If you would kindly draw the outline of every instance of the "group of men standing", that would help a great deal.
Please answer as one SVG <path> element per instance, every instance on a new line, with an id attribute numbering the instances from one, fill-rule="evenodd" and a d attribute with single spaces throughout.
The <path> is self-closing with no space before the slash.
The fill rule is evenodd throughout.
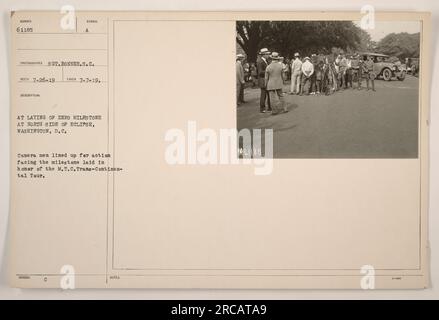
<path id="1" fill-rule="evenodd" d="M 339 54 L 335 59 L 331 56 L 311 54 L 311 58 L 306 56 L 302 62 L 299 53 L 295 53 L 295 57 L 291 65 L 291 83 L 290 94 L 299 94 L 297 95 L 309 94 L 313 95 L 323 93 L 330 94 L 341 89 L 354 88 L 354 83 L 357 83 L 357 89 L 362 89 L 362 79 L 366 79 L 367 89 L 375 91 L 374 80 L 375 78 L 373 57 L 369 56 L 365 60 L 357 54 L 353 55 L 349 55 Z"/>
<path id="2" fill-rule="evenodd" d="M 291 75 L 290 94 L 295 94 L 299 95 L 308 94 L 312 95 L 321 94 L 330 94 L 341 89 L 354 88 L 353 83 L 357 82 L 357 89 L 362 90 L 362 79 L 365 79 L 367 84 L 367 90 L 371 89 L 375 92 L 374 79 L 375 79 L 373 58 L 369 55 L 365 61 L 359 54 L 349 55 L 340 54 L 335 57 L 332 55 L 327 56 L 312 54 L 311 57 L 306 57 L 302 60 L 299 53 L 294 53 L 294 60 L 289 64 L 283 64 L 283 58 L 276 52 L 270 52 L 266 47 L 259 51 L 256 63 L 256 71 L 252 78 L 257 77 L 257 83 L 260 89 L 260 112 L 265 113 L 270 112 L 274 115 L 283 112 L 287 112 L 284 102 L 283 85 L 285 80 L 285 74 Z M 237 54 L 237 94 L 238 104 L 243 103 L 245 78 L 242 63 L 245 58 L 243 54 Z M 286 68 L 290 69 L 286 73 Z"/>
<path id="3" fill-rule="evenodd" d="M 271 53 L 267 48 L 264 48 L 259 51 L 259 55 L 256 66 L 258 81 L 258 85 L 261 91 L 260 98 L 260 112 L 262 113 L 271 112 L 272 116 L 277 114 L 287 112 L 286 104 L 284 103 L 283 92 L 285 65 L 282 62 L 283 58 L 276 52 Z"/>
<path id="4" fill-rule="evenodd" d="M 281 62 L 283 58 L 276 52 L 271 52 L 266 48 L 262 48 L 259 53 L 258 59 L 256 63 L 256 71 L 257 83 L 261 91 L 260 98 L 260 113 L 266 113 L 270 112 L 272 115 L 276 115 L 280 113 L 288 112 L 288 111 L 284 103 L 283 87 L 285 78 L 285 65 Z M 236 93 L 237 97 L 237 104 L 239 105 L 244 102 L 243 93 L 245 83 L 244 70 L 242 63 L 245 58 L 243 54 L 238 54 L 236 59 L 237 89 Z"/>

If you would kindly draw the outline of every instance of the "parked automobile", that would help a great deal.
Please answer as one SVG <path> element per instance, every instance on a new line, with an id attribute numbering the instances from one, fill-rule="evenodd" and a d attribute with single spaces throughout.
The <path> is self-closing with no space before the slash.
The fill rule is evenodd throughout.
<path id="1" fill-rule="evenodd" d="M 363 52 L 365 53 L 360 53 L 360 57 L 364 60 L 366 60 L 367 56 L 372 56 L 374 63 L 374 71 L 377 77 L 389 81 L 395 78 L 401 81 L 404 80 L 407 72 L 406 65 L 401 63 L 399 60 L 395 61 L 395 59 L 387 55 L 377 53 Z"/>

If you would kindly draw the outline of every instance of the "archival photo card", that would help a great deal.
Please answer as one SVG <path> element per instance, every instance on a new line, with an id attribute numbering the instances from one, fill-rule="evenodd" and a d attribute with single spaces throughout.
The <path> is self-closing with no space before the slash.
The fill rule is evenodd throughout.
<path id="1" fill-rule="evenodd" d="M 22 288 L 210 288 L 233 289 L 417 289 L 429 287 L 428 224 L 428 154 L 430 13 L 416 12 L 160 12 L 63 11 L 16 11 L 11 13 L 11 54 L 10 69 L 11 103 L 10 133 L 11 137 L 11 181 L 8 271 L 10 286 Z"/>

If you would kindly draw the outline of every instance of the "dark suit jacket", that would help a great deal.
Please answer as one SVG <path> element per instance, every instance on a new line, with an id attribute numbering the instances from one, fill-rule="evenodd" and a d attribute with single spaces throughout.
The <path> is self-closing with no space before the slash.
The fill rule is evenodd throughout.
<path id="1" fill-rule="evenodd" d="M 258 86 L 261 88 L 265 88 L 265 72 L 268 65 L 268 63 L 266 62 L 261 58 L 260 57 L 257 61 L 258 82 Z"/>

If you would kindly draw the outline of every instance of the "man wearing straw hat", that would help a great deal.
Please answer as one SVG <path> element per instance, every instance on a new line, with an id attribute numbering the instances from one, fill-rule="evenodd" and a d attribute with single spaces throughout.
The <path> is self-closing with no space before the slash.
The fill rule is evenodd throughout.
<path id="1" fill-rule="evenodd" d="M 301 67 L 302 69 L 302 62 L 300 59 L 300 55 L 297 51 L 294 55 L 295 58 L 291 65 L 291 75 L 292 73 L 291 80 L 291 85 L 290 94 L 298 94 L 300 93 L 300 89 L 302 72 Z"/>
<path id="2" fill-rule="evenodd" d="M 259 53 L 260 57 L 257 62 L 258 79 L 258 83 L 261 90 L 260 97 L 260 113 L 264 113 L 271 110 L 270 99 L 270 98 L 266 89 L 265 73 L 266 69 L 268 66 L 268 59 L 270 56 L 270 51 L 269 52 L 267 48 L 262 48 Z"/>
<path id="3" fill-rule="evenodd" d="M 278 114 L 282 112 L 288 112 L 284 104 L 283 95 L 282 88 L 283 90 L 283 76 L 282 78 L 283 70 L 282 65 L 277 61 L 281 58 L 277 52 L 273 52 L 270 57 L 271 57 L 272 61 L 266 69 L 265 74 L 265 85 L 270 97 L 272 111 L 272 115 Z"/>

